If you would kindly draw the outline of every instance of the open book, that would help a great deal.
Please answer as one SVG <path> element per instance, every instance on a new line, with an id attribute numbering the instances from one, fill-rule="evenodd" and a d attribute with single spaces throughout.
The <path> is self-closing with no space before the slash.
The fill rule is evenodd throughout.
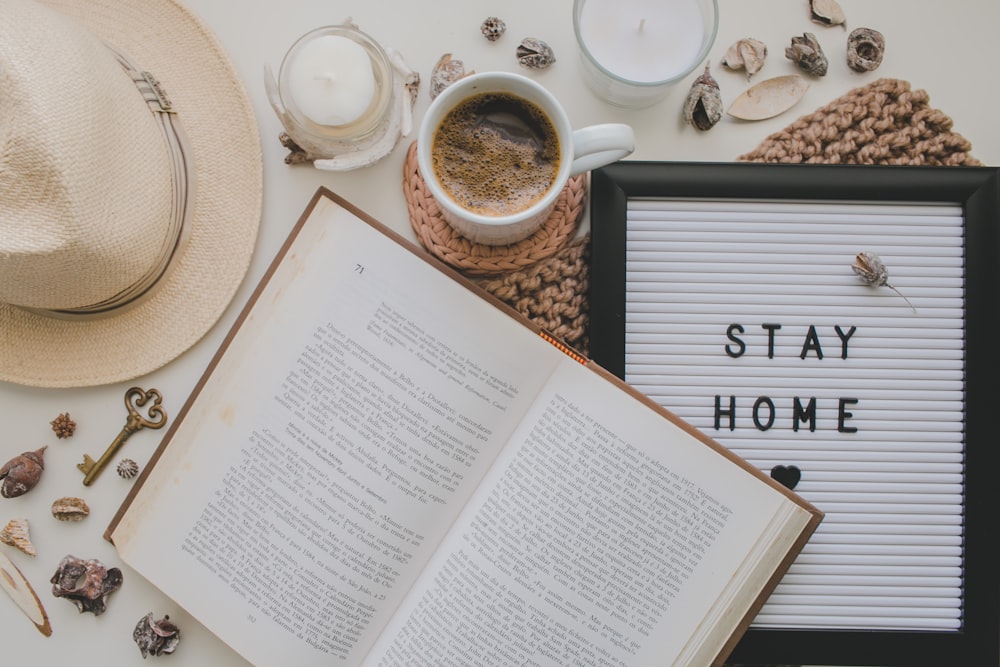
<path id="1" fill-rule="evenodd" d="M 125 561 L 256 666 L 342 665 L 706 665 L 722 662 L 819 522 L 822 514 L 785 488 L 433 261 L 389 230 L 325 190 L 318 191 L 106 533 Z"/>

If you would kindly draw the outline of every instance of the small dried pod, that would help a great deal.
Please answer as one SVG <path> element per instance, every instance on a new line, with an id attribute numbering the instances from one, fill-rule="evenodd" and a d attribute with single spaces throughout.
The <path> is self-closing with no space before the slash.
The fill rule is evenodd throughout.
<path id="1" fill-rule="evenodd" d="M 530 37 L 524 39 L 519 45 L 516 50 L 516 56 L 520 65 L 529 69 L 544 69 L 556 62 L 556 58 L 552 49 L 547 43 L 539 39 Z"/>
<path id="2" fill-rule="evenodd" d="M 162 619 L 155 619 L 154 614 L 150 612 L 139 620 L 133 631 L 133 637 L 144 659 L 149 655 L 157 656 L 163 654 L 169 654 L 174 652 L 180 642 L 180 630 L 177 625 L 169 620 L 169 615 L 165 615 Z"/>
<path id="3" fill-rule="evenodd" d="M 873 71 L 879 67 L 883 59 L 885 48 L 884 36 L 878 31 L 870 28 L 857 28 L 849 34 L 847 42 L 847 65 L 857 72 Z"/>
<path id="4" fill-rule="evenodd" d="M 139 468 L 138 464 L 133 459 L 127 458 L 123 458 L 118 464 L 116 470 L 118 474 L 122 479 L 129 480 L 133 479 L 138 474 Z"/>
<path id="5" fill-rule="evenodd" d="M 483 35 L 489 42 L 494 42 L 502 36 L 506 30 L 506 25 L 504 21 L 495 16 L 491 16 L 484 20 L 480 28 Z"/>
<path id="6" fill-rule="evenodd" d="M 62 560 L 49 582 L 53 584 L 52 591 L 53 596 L 68 599 L 76 605 L 80 613 L 90 612 L 97 616 L 105 612 L 108 597 L 120 588 L 123 582 L 123 576 L 120 568 L 106 568 L 99 560 L 93 559 L 84 560 L 68 554 Z"/>
<path id="7" fill-rule="evenodd" d="M 857 254 L 854 263 L 851 267 L 854 272 L 862 281 L 865 285 L 875 287 L 886 286 L 906 301 L 913 311 L 916 312 L 916 308 L 902 293 L 888 282 L 889 274 L 887 267 L 878 255 L 869 251 L 862 251 Z"/>
<path id="8" fill-rule="evenodd" d="M 56 433 L 57 438 L 62 439 L 71 437 L 75 433 L 76 423 L 70 417 L 69 413 L 60 413 L 55 419 L 50 422 L 52 429 Z"/>
<path id="9" fill-rule="evenodd" d="M 7 462 L 0 470 L 0 495 L 6 498 L 13 498 L 23 495 L 35 487 L 39 481 L 44 468 L 44 451 L 48 447 L 44 446 L 32 452 L 25 452 Z"/>
<path id="10" fill-rule="evenodd" d="M 805 32 L 801 37 L 791 37 L 791 46 L 785 49 L 785 56 L 794 62 L 803 70 L 816 76 L 825 76 L 828 70 L 828 60 L 814 34 Z"/>
<path id="11" fill-rule="evenodd" d="M 35 557 L 38 554 L 30 540 L 29 531 L 29 524 L 27 519 L 18 518 L 16 519 L 11 519 L 0 532 L 0 542 L 14 547 L 29 556 Z"/>
<path id="12" fill-rule="evenodd" d="M 683 113 L 685 120 L 697 129 L 703 131 L 709 130 L 722 118 L 723 106 L 719 84 L 710 74 L 709 67 L 707 63 L 704 72 L 694 81 L 684 104 Z"/>
<path id="13" fill-rule="evenodd" d="M 451 53 L 445 53 L 439 59 L 432 72 L 429 93 L 431 100 L 435 99 L 443 90 L 456 81 L 466 76 L 473 74 L 473 71 L 466 71 L 463 62 L 457 59 L 453 59 Z"/>
<path id="14" fill-rule="evenodd" d="M 762 41 L 752 38 L 745 38 L 739 40 L 729 47 L 722 59 L 721 64 L 726 67 L 733 70 L 745 70 L 748 79 L 763 68 L 768 51 L 766 46 Z"/>
<path id="15" fill-rule="evenodd" d="M 825 25 L 841 25 L 846 27 L 846 16 L 842 8 L 836 0 L 810 0 L 810 5 L 811 19 L 815 22 Z"/>
<path id="16" fill-rule="evenodd" d="M 51 510 L 53 517 L 61 521 L 73 522 L 82 520 L 88 516 L 90 512 L 89 506 L 83 499 L 75 497 L 63 497 L 56 500 L 52 503 Z"/>

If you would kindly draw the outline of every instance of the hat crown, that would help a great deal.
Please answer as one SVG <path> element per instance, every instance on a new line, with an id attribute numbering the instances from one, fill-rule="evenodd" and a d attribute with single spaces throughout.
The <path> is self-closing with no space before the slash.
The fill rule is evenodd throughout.
<path id="1" fill-rule="evenodd" d="M 77 309 L 108 300 L 142 279 L 160 261 L 171 243 L 171 166 L 168 147 L 141 93 L 109 46 L 68 17 L 31 0 L 0 0 L 0 302 L 33 309 Z"/>

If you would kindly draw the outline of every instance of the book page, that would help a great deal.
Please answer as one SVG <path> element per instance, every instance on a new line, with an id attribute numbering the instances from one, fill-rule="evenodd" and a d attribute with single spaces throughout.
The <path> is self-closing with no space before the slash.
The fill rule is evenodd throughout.
<path id="1" fill-rule="evenodd" d="M 357 664 L 501 448 L 561 353 L 508 315 L 328 199 L 322 199 L 176 429 L 161 457 L 111 536 L 122 558 L 257 666 Z"/>
<path id="2" fill-rule="evenodd" d="M 784 554 L 810 520 L 809 513 L 692 435 L 585 367 L 568 361 L 546 388 L 439 551 L 366 664 L 385 666 L 400 664 L 639 665 L 708 664 L 727 641 Z"/>

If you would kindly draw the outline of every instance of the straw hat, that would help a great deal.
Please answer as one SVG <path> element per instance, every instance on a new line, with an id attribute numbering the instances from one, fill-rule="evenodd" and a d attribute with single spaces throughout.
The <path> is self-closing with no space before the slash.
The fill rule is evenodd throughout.
<path id="1" fill-rule="evenodd" d="M 213 34 L 192 13 L 172 0 L 0 0 L 0 380 L 35 386 L 70 387 L 104 384 L 131 379 L 159 368 L 192 346 L 217 322 L 246 275 L 261 217 L 262 170 L 260 141 L 254 113 L 238 75 Z"/>

